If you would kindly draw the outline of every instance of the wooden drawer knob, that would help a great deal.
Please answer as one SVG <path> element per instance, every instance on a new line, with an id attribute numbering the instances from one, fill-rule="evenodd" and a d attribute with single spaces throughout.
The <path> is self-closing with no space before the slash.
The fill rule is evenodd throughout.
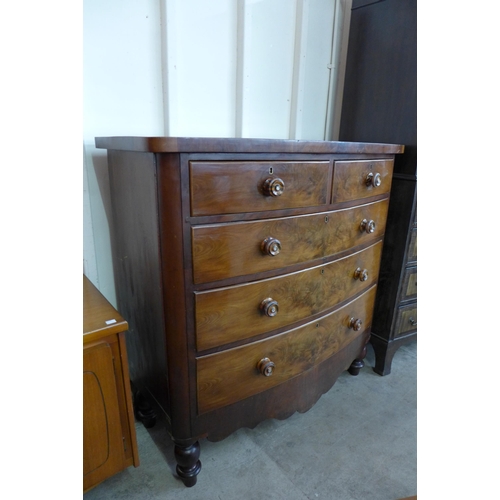
<path id="1" fill-rule="evenodd" d="M 417 320 L 412 317 L 411 318 L 410 316 L 409 321 L 412 326 L 417 326 Z"/>
<path id="2" fill-rule="evenodd" d="M 368 221 L 367 219 L 363 219 L 360 224 L 360 230 L 361 232 L 372 233 L 375 231 L 376 225 L 374 221 L 372 220 Z"/>
<path id="3" fill-rule="evenodd" d="M 351 328 L 355 331 L 359 331 L 360 330 L 362 326 L 362 322 L 361 319 L 359 319 L 351 318 L 349 322 L 349 328 Z"/>
<path id="4" fill-rule="evenodd" d="M 267 377 L 271 376 L 273 373 L 275 366 L 275 365 L 268 357 L 261 359 L 257 365 L 257 368 L 261 374 Z"/>
<path id="5" fill-rule="evenodd" d="M 358 267 L 355 271 L 354 275 L 354 279 L 359 279 L 360 281 L 364 281 L 368 280 L 368 272 L 366 269 L 362 269 Z"/>
<path id="6" fill-rule="evenodd" d="M 282 195 L 284 191 L 285 187 L 284 181 L 279 178 L 269 178 L 264 181 L 263 188 L 264 195 L 277 197 Z"/>
<path id="7" fill-rule="evenodd" d="M 379 187 L 381 184 L 381 175 L 378 173 L 369 173 L 366 178 L 366 185 L 368 186 Z"/>
<path id="8" fill-rule="evenodd" d="M 275 256 L 279 254 L 281 250 L 281 244 L 279 240 L 275 238 L 271 237 L 267 237 L 261 244 L 261 249 L 264 254 L 272 256 Z"/>
<path id="9" fill-rule="evenodd" d="M 272 317 L 276 316 L 279 310 L 279 306 L 277 301 L 276 301 L 271 298 L 266 298 L 261 302 L 260 307 L 261 311 L 268 317 Z"/>

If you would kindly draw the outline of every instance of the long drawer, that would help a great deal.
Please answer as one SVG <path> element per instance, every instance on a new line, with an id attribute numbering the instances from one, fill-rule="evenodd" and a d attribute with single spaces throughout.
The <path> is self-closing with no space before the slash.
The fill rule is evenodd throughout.
<path id="1" fill-rule="evenodd" d="M 266 161 L 216 162 L 190 161 L 191 216 L 198 216 L 263 211 L 324 205 L 329 202 L 328 182 L 330 161 L 307 161 L 301 162 L 279 161 L 274 162 Z"/>
<path id="2" fill-rule="evenodd" d="M 220 280 L 249 274 L 249 269 L 254 273 L 283 268 L 287 266 L 330 256 L 356 246 L 376 241 L 384 234 L 388 204 L 388 199 L 351 208 L 314 214 L 256 221 L 206 225 L 192 227 L 193 280 L 195 284 Z"/>
<path id="3" fill-rule="evenodd" d="M 351 342 L 370 325 L 377 286 L 373 286 L 358 298 L 332 313 L 303 326 L 263 340 L 214 354 L 196 358 L 198 413 L 203 413 L 238 401 L 268 389 L 301 374 L 329 358 Z M 265 376 L 266 368 L 269 375 L 269 363 L 275 364 L 270 376 Z"/>
<path id="4" fill-rule="evenodd" d="M 331 263 L 314 267 L 310 269 L 252 283 L 195 293 L 196 348 L 200 351 L 251 337 L 286 326 L 328 309 L 368 288 L 376 282 L 378 274 L 382 247 L 381 241 L 361 251 Z"/>

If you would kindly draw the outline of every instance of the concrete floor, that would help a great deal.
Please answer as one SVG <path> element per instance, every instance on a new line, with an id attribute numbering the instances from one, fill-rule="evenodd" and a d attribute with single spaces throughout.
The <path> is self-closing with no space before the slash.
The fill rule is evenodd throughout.
<path id="1" fill-rule="evenodd" d="M 212 443 L 205 440 L 200 441 L 202 469 L 195 487 L 187 488 L 172 474 L 175 467 L 172 445 L 160 421 L 152 429 L 145 429 L 141 423 L 136 424 L 139 453 L 141 464 L 138 468 L 131 467 L 107 480 L 85 494 L 84 500 L 104 500 L 121 499 L 154 500 L 158 499 L 213 500 L 282 500 L 395 500 L 417 494 L 417 452 L 416 448 L 417 410 L 417 341 L 399 348 L 395 355 L 390 376 L 381 377 L 373 372 L 374 355 L 370 344 L 364 367 L 356 378 L 344 372 L 329 392 L 321 397 L 314 407 L 304 414 L 296 413 L 285 421 L 267 420 L 253 429 L 241 429 L 223 441 Z"/>

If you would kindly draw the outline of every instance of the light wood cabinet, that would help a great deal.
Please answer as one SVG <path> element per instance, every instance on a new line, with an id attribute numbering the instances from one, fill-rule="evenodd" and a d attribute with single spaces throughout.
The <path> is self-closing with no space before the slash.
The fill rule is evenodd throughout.
<path id="1" fill-rule="evenodd" d="M 138 466 L 139 462 L 134 422 L 126 348 L 124 335 L 129 325 L 109 303 L 89 280 L 83 275 L 83 491 L 87 491 L 109 477 L 131 465 Z"/>

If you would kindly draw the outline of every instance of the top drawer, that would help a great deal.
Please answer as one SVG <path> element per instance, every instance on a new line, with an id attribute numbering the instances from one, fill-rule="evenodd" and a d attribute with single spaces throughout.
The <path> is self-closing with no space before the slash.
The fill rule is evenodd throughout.
<path id="1" fill-rule="evenodd" d="M 327 204 L 329 199 L 328 186 L 330 161 L 307 161 L 303 162 L 281 161 L 274 162 L 266 161 L 214 162 L 200 161 L 190 161 L 190 170 L 191 216 L 200 216 L 251 212 L 315 206 Z"/>
<path id="2" fill-rule="evenodd" d="M 356 200 L 390 192 L 392 180 L 393 160 L 390 160 L 371 160 L 339 161 L 335 162 L 334 171 L 332 203 Z"/>

